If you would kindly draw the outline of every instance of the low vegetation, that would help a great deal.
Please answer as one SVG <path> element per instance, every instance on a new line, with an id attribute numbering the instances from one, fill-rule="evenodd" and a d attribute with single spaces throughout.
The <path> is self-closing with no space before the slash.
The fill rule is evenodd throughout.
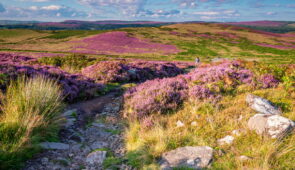
<path id="1" fill-rule="evenodd" d="M 32 157 L 36 152 L 40 150 L 38 143 L 45 140 L 58 140 L 57 134 L 58 130 L 58 126 L 57 117 L 63 107 L 62 100 L 63 100 L 60 86 L 59 86 L 56 81 L 40 76 L 29 78 L 22 77 L 12 82 L 8 87 L 6 93 L 1 95 L 0 140 L 0 169 L 13 169 L 18 168 L 23 162 L 25 160 Z"/>
<path id="2" fill-rule="evenodd" d="M 245 101 L 246 94 L 251 93 L 264 97 L 272 101 L 283 110 L 284 116 L 294 120 L 295 116 L 294 111 L 295 84 L 293 65 L 269 66 L 250 62 L 242 63 L 229 63 L 225 62 L 217 65 L 201 67 L 186 75 L 159 80 L 152 80 L 130 89 L 125 95 L 125 115 L 129 120 L 129 127 L 126 133 L 126 146 L 129 154 L 136 155 L 134 159 L 138 161 L 136 167 L 145 169 L 158 169 L 158 159 L 165 152 L 184 146 L 210 146 L 214 148 L 215 152 L 215 157 L 212 168 L 219 169 L 292 169 L 295 165 L 290 158 L 295 155 L 294 140 L 294 133 L 283 140 L 277 141 L 273 139 L 259 136 L 254 132 L 247 130 L 247 121 L 255 112 L 248 107 Z M 232 145 L 226 145 L 222 146 L 218 145 L 217 140 L 227 135 L 232 135 L 235 129 L 239 134 Z M 239 159 L 240 155 L 245 155 L 252 158 L 245 162 Z"/>

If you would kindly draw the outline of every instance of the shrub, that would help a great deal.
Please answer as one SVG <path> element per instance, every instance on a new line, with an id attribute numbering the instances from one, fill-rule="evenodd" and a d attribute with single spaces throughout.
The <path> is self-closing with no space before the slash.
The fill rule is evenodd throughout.
<path id="1" fill-rule="evenodd" d="M 167 62 L 145 61 L 128 62 L 114 61 L 103 61 L 94 65 L 87 67 L 82 70 L 82 74 L 98 81 L 107 82 L 141 82 L 157 78 L 173 77 L 184 72 L 181 68 L 177 67 L 175 64 Z"/>
<path id="2" fill-rule="evenodd" d="M 175 78 L 168 78 L 151 80 L 141 84 L 127 91 L 124 96 L 126 105 L 127 113 L 130 116 L 138 118 L 142 118 L 152 113 L 163 113 L 169 110 L 176 109 L 184 100 L 187 96 L 187 88 L 188 88 L 186 80 L 182 78 L 177 77 Z"/>
<path id="3" fill-rule="evenodd" d="M 85 56 L 86 55 L 67 55 L 69 56 L 59 57 L 44 57 L 40 58 L 35 62 L 38 63 L 48 65 L 57 66 L 55 67 L 60 67 L 65 70 L 72 72 L 77 72 L 81 70 L 83 68 L 90 65 L 95 63 L 98 59 L 93 58 Z"/>
<path id="4" fill-rule="evenodd" d="M 110 82 L 122 82 L 127 81 L 131 78 L 129 78 L 128 70 L 129 70 L 128 66 L 118 61 L 103 61 L 94 65 L 87 67 L 82 70 L 82 74 L 88 77 L 95 79 L 99 81 Z"/>
<path id="5" fill-rule="evenodd" d="M 262 88 L 273 88 L 278 86 L 279 82 L 280 81 L 273 76 L 274 75 L 268 74 L 264 74 L 266 75 L 262 75 L 260 78 L 260 81 L 262 85 Z"/>
<path id="6" fill-rule="evenodd" d="M 54 127 L 54 121 L 57 115 L 60 111 L 62 107 L 62 99 L 61 90 L 56 81 L 40 76 L 32 78 L 20 78 L 10 84 L 5 95 L 1 108 L 2 114 L 0 121 L 0 162 L 0 169 L 11 168 L 19 166 L 24 160 L 32 156 L 32 151 L 36 151 L 36 139 L 41 139 L 46 136 L 46 132 L 53 130 L 49 127 Z M 37 133 L 39 129 L 43 129 L 41 133 Z"/>
<path id="7" fill-rule="evenodd" d="M 88 78 L 82 77 L 84 76 L 78 75 L 70 74 L 61 70 L 55 67 L 49 66 L 43 66 L 33 65 L 35 66 L 18 65 L 2 64 L 4 65 L 0 65 L 0 74 L 5 74 L 8 79 L 15 79 L 23 75 L 30 77 L 36 76 L 37 75 L 41 75 L 57 80 L 60 85 L 61 85 L 64 97 L 65 96 L 66 101 L 73 101 L 78 98 L 84 93 L 88 93 L 89 89 L 97 89 L 94 91 L 101 91 L 105 87 L 101 84 L 95 83 L 94 81 Z M 5 84 L 0 87 L 4 90 L 7 84 Z M 90 93 L 88 94 L 90 95 L 94 95 Z"/>

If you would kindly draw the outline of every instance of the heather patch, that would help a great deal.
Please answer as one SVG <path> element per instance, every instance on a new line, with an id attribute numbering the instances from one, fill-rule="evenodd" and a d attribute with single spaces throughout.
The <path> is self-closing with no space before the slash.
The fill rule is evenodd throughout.
<path id="1" fill-rule="evenodd" d="M 125 94 L 125 110 L 127 114 L 138 118 L 142 118 L 153 113 L 164 113 L 168 111 L 177 109 L 181 104 L 189 99 L 190 101 L 216 103 L 224 96 L 233 95 L 237 93 L 237 89 L 240 89 L 248 87 L 248 89 L 271 88 L 277 87 L 280 81 L 271 74 L 254 74 L 254 72 L 244 67 L 242 62 L 236 61 L 226 61 L 213 65 L 205 65 L 195 69 L 189 73 L 172 78 L 159 79 L 148 81 L 130 89 Z"/>
<path id="2" fill-rule="evenodd" d="M 98 81 L 107 82 L 141 82 L 152 79 L 156 78 L 173 77 L 179 74 L 184 73 L 184 70 L 178 67 L 188 66 L 187 64 L 167 62 L 151 61 L 137 61 L 133 62 L 121 61 L 103 61 L 94 65 L 87 67 L 82 70 L 82 74 L 86 76 L 94 79 Z"/>
<path id="3" fill-rule="evenodd" d="M 37 75 L 41 75 L 44 76 L 49 77 L 58 81 L 58 82 L 62 87 L 63 91 L 63 95 L 68 101 L 72 101 L 77 98 L 82 97 L 83 93 L 85 93 L 90 96 L 95 94 L 88 93 L 92 90 L 98 92 L 102 90 L 103 86 L 102 84 L 95 83 L 94 81 L 81 75 L 75 74 L 70 74 L 58 68 L 52 66 L 48 66 L 32 65 L 25 64 L 25 62 L 33 60 L 32 58 L 23 56 L 18 56 L 6 54 L 0 56 L 0 67 L 1 83 L 1 87 L 3 91 L 7 84 L 10 79 L 15 79 L 20 76 L 24 76 L 33 77 Z"/>
<path id="4" fill-rule="evenodd" d="M 289 46 L 285 46 L 279 45 L 267 44 L 260 43 L 256 44 L 256 45 L 264 47 L 268 47 L 278 49 L 295 49 L 295 45 Z"/>
<path id="5" fill-rule="evenodd" d="M 179 50 L 175 46 L 157 43 L 153 43 L 146 40 L 139 39 L 135 37 L 127 36 L 129 35 L 125 32 L 114 31 L 114 32 L 103 33 L 87 38 L 85 38 L 79 41 L 70 42 L 74 44 L 72 52 L 84 53 L 95 54 L 112 54 L 133 53 L 153 53 L 170 54 L 177 53 Z"/>
<path id="6" fill-rule="evenodd" d="M 125 116 L 129 116 L 135 118 L 142 118 L 152 113 L 163 113 L 176 108 L 182 103 L 187 96 L 187 92 L 188 86 L 186 80 L 180 77 L 170 78 L 150 80 L 135 87 L 126 92 L 124 96 L 125 100 L 126 106 L 127 111 Z"/>

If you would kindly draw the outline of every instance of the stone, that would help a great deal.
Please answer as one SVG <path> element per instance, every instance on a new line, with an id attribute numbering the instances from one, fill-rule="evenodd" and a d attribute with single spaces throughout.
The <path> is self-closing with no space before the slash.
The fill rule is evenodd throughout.
<path id="1" fill-rule="evenodd" d="M 185 147 L 181 147 L 163 154 L 160 163 L 161 169 L 166 170 L 170 170 L 174 168 L 181 167 L 185 167 L 198 169 L 208 167 L 211 163 L 213 156 L 213 150 L 211 147 L 205 146 L 199 146 L 195 147 L 191 146 L 187 146 Z"/>
<path id="2" fill-rule="evenodd" d="M 73 126 L 76 120 L 75 118 L 68 118 L 67 117 L 66 122 L 64 126 L 65 127 L 67 128 Z"/>
<path id="3" fill-rule="evenodd" d="M 279 115 L 269 115 L 261 114 L 257 114 L 255 115 L 249 119 L 248 124 L 248 128 L 251 130 L 255 130 L 257 134 L 263 135 L 264 134 L 271 137 L 272 138 L 279 138 L 283 137 L 295 127 L 295 123 L 291 120 L 287 118 L 283 117 Z"/>
<path id="4" fill-rule="evenodd" d="M 106 159 L 106 153 L 108 152 L 104 151 L 94 151 L 87 155 L 86 162 L 90 164 L 102 164 L 105 159 Z"/>
<path id="5" fill-rule="evenodd" d="M 197 122 L 193 121 L 192 123 L 191 121 L 191 126 L 197 126 Z"/>
<path id="6" fill-rule="evenodd" d="M 43 142 L 39 144 L 41 145 L 40 146 L 45 149 L 50 149 L 61 150 L 65 150 L 69 149 L 69 145 L 68 144 L 53 142 Z"/>
<path id="7" fill-rule="evenodd" d="M 179 127 L 184 127 L 184 123 L 179 120 L 176 122 L 176 126 Z"/>
<path id="8" fill-rule="evenodd" d="M 50 160 L 46 157 L 45 157 L 41 159 L 41 163 L 42 165 L 46 165 L 49 161 Z"/>
<path id="9" fill-rule="evenodd" d="M 98 149 L 107 147 L 109 145 L 105 142 L 101 141 L 97 141 L 93 143 L 92 143 L 90 147 L 90 148 L 94 150 L 94 149 Z"/>
<path id="10" fill-rule="evenodd" d="M 72 110 L 68 110 L 62 114 L 62 116 L 67 117 L 72 117 L 76 112 L 77 114 L 77 109 L 70 109 Z"/>
<path id="11" fill-rule="evenodd" d="M 247 161 L 251 159 L 250 157 L 243 155 L 242 155 L 237 158 L 241 161 Z"/>
<path id="12" fill-rule="evenodd" d="M 237 136 L 241 136 L 241 130 L 237 129 L 235 131 L 234 129 L 231 133 L 232 135 Z"/>
<path id="13" fill-rule="evenodd" d="M 280 114 L 282 113 L 280 109 L 279 111 L 279 108 L 275 106 L 269 101 L 265 99 L 258 96 L 252 94 L 248 94 L 246 97 L 246 101 L 251 108 L 256 111 L 260 113 L 267 114 Z"/>
<path id="14" fill-rule="evenodd" d="M 217 141 L 219 145 L 229 145 L 233 143 L 234 139 L 234 137 L 229 135 L 225 136 L 225 137 L 220 139 Z"/>

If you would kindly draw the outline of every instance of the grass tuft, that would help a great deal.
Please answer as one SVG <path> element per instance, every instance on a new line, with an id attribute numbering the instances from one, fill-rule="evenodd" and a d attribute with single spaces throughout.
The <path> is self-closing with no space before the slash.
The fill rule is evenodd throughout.
<path id="1" fill-rule="evenodd" d="M 40 149 L 37 145 L 41 140 L 56 140 L 57 134 L 58 124 L 56 123 L 57 119 L 57 115 L 61 110 L 63 105 L 62 104 L 61 90 L 56 81 L 47 78 L 42 76 L 38 76 L 33 78 L 28 78 L 22 77 L 11 83 L 4 95 L 1 107 L 0 128 L 0 169 L 16 169 L 21 167 L 22 163 Z"/>

